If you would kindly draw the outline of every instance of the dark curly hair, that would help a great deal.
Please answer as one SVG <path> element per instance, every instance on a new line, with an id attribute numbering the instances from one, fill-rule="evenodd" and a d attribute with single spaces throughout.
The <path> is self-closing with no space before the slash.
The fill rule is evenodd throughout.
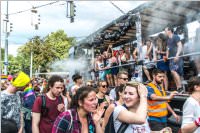
<path id="1" fill-rule="evenodd" d="M 93 91 L 94 92 L 96 93 L 94 88 L 88 86 L 84 86 L 80 88 L 79 88 L 76 93 L 72 98 L 71 105 L 70 107 L 72 108 L 76 108 L 75 109 L 79 107 L 79 103 L 77 102 L 82 101 L 83 102 L 86 97 L 87 97 L 89 93 Z"/>
<path id="2" fill-rule="evenodd" d="M 188 90 L 191 95 L 195 90 L 194 86 L 196 85 L 200 85 L 200 77 L 191 77 L 188 82 Z"/>
<path id="3" fill-rule="evenodd" d="M 48 85 L 47 92 L 50 90 L 50 87 L 53 87 L 55 83 L 56 82 L 60 82 L 64 83 L 64 81 L 62 77 L 58 75 L 54 75 L 50 77 L 48 81 L 48 84 L 47 87 Z"/>

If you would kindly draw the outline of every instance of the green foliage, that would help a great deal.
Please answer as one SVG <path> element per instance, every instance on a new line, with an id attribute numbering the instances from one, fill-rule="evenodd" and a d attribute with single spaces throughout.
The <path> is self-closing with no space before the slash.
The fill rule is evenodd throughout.
<path id="1" fill-rule="evenodd" d="M 18 54 L 17 59 L 18 57 L 18 61 L 21 65 L 21 68 L 28 70 L 30 66 L 30 59 L 31 51 L 33 54 L 33 72 L 39 69 L 41 70 L 39 71 L 44 71 L 48 69 L 49 69 L 49 65 L 56 60 L 60 60 L 68 57 L 68 51 L 71 46 L 75 44 L 75 39 L 73 38 L 67 37 L 63 30 L 59 30 L 57 31 L 52 33 L 43 38 L 38 37 L 40 36 L 35 36 L 34 38 L 30 40 L 24 45 L 18 49 Z"/>
<path id="2" fill-rule="evenodd" d="M 20 71 L 21 69 L 21 64 L 19 64 L 17 59 L 13 56 L 12 55 L 8 55 L 8 64 L 9 62 L 8 67 L 8 74 L 14 74 Z M 2 47 L 1 50 L 1 59 L 2 71 L 4 68 L 4 53 L 5 51 Z"/>
<path id="3" fill-rule="evenodd" d="M 57 60 L 60 60 L 68 57 L 68 51 L 71 46 L 75 44 L 75 39 L 71 37 L 67 37 L 63 30 L 59 30 L 57 31 L 52 33 L 43 38 L 36 36 L 30 40 L 18 49 L 18 53 L 17 57 L 13 57 L 12 55 L 8 55 L 8 62 L 9 60 L 8 70 L 9 74 L 14 74 L 19 71 L 21 70 L 27 73 L 27 75 L 30 71 L 30 63 L 31 51 L 33 54 L 33 74 L 36 70 L 40 69 L 41 73 L 42 72 L 48 71 L 46 70 L 49 69 L 49 65 L 53 62 Z M 1 64 L 3 67 L 4 53 L 5 50 L 2 47 L 1 52 L 1 58 L 2 60 Z"/>
<path id="4" fill-rule="evenodd" d="M 4 60 L 4 55 L 5 51 L 2 47 L 1 49 L 1 60 Z"/>
<path id="5" fill-rule="evenodd" d="M 21 70 L 22 70 L 21 66 L 18 62 L 18 60 L 16 60 L 16 58 L 14 56 L 10 55 L 8 57 L 9 62 L 8 69 L 9 74 L 14 74 L 20 71 Z"/>

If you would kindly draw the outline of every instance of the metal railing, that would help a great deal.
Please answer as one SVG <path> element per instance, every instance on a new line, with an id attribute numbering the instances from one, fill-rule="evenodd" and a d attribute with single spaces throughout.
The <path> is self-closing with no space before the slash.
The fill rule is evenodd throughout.
<path id="1" fill-rule="evenodd" d="M 121 64 L 116 66 L 114 66 L 107 68 L 103 68 L 102 70 L 98 70 L 95 72 L 102 71 L 114 68 L 122 67 L 132 65 L 142 65 L 151 63 L 155 63 L 161 61 L 166 61 L 163 59 L 159 59 L 161 60 L 151 61 L 144 63 L 144 60 L 133 61 L 129 61 L 125 64 Z M 195 56 L 200 55 L 200 52 L 192 52 L 194 53 L 186 54 L 178 56 L 180 58 L 191 56 Z M 171 60 L 177 57 L 171 57 L 166 60 Z"/>

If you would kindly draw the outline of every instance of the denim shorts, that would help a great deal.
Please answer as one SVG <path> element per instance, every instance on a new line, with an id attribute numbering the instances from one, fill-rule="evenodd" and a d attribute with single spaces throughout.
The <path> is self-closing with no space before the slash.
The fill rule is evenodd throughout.
<path id="1" fill-rule="evenodd" d="M 171 59 L 169 65 L 169 67 L 171 71 L 175 71 L 181 76 L 183 76 L 183 59 L 182 58 L 178 58 L 180 59 L 176 62 L 174 62 L 174 59 Z"/>

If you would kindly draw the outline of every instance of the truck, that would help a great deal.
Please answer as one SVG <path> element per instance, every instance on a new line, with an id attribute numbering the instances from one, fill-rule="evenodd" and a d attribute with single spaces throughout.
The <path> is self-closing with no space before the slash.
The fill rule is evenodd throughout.
<path id="1" fill-rule="evenodd" d="M 176 96 L 169 103 L 172 107 L 175 112 L 181 116 L 182 116 L 182 108 L 185 101 L 188 97 L 187 90 L 187 80 L 192 76 L 197 76 L 200 71 L 199 48 L 199 44 L 195 42 L 196 38 L 189 38 L 188 34 L 188 27 L 187 25 L 195 22 L 198 23 L 200 22 L 200 1 L 151 1 L 143 4 L 123 15 L 116 19 L 106 25 L 79 42 L 73 49 L 74 51 L 86 49 L 86 51 L 92 51 L 85 53 L 91 60 L 87 62 L 91 62 L 99 52 L 107 49 L 109 45 L 112 45 L 113 49 L 118 49 L 122 46 L 126 46 L 133 47 L 134 44 L 137 43 L 137 47 L 139 48 L 143 38 L 147 38 L 148 37 L 152 38 L 159 34 L 163 32 L 164 28 L 168 25 L 173 26 L 175 31 L 180 37 L 186 49 L 183 57 L 184 59 L 184 75 L 182 83 L 184 87 L 184 92 L 182 95 Z M 177 133 L 181 125 L 181 122 L 177 123 L 170 113 L 168 116 L 168 124 L 173 130 L 173 132 Z M 132 61 L 125 65 L 134 66 L 142 65 Z M 170 77 L 169 87 L 173 87 L 174 85 L 173 81 Z M 186 50 L 193 48 L 197 48 L 197 50 L 193 49 L 191 53 Z M 75 54 L 80 52 L 71 52 L 72 56 L 78 56 Z M 200 33 L 195 33 L 198 35 Z M 121 65 L 117 67 L 122 67 Z M 198 38 L 198 36 L 195 37 Z"/>

